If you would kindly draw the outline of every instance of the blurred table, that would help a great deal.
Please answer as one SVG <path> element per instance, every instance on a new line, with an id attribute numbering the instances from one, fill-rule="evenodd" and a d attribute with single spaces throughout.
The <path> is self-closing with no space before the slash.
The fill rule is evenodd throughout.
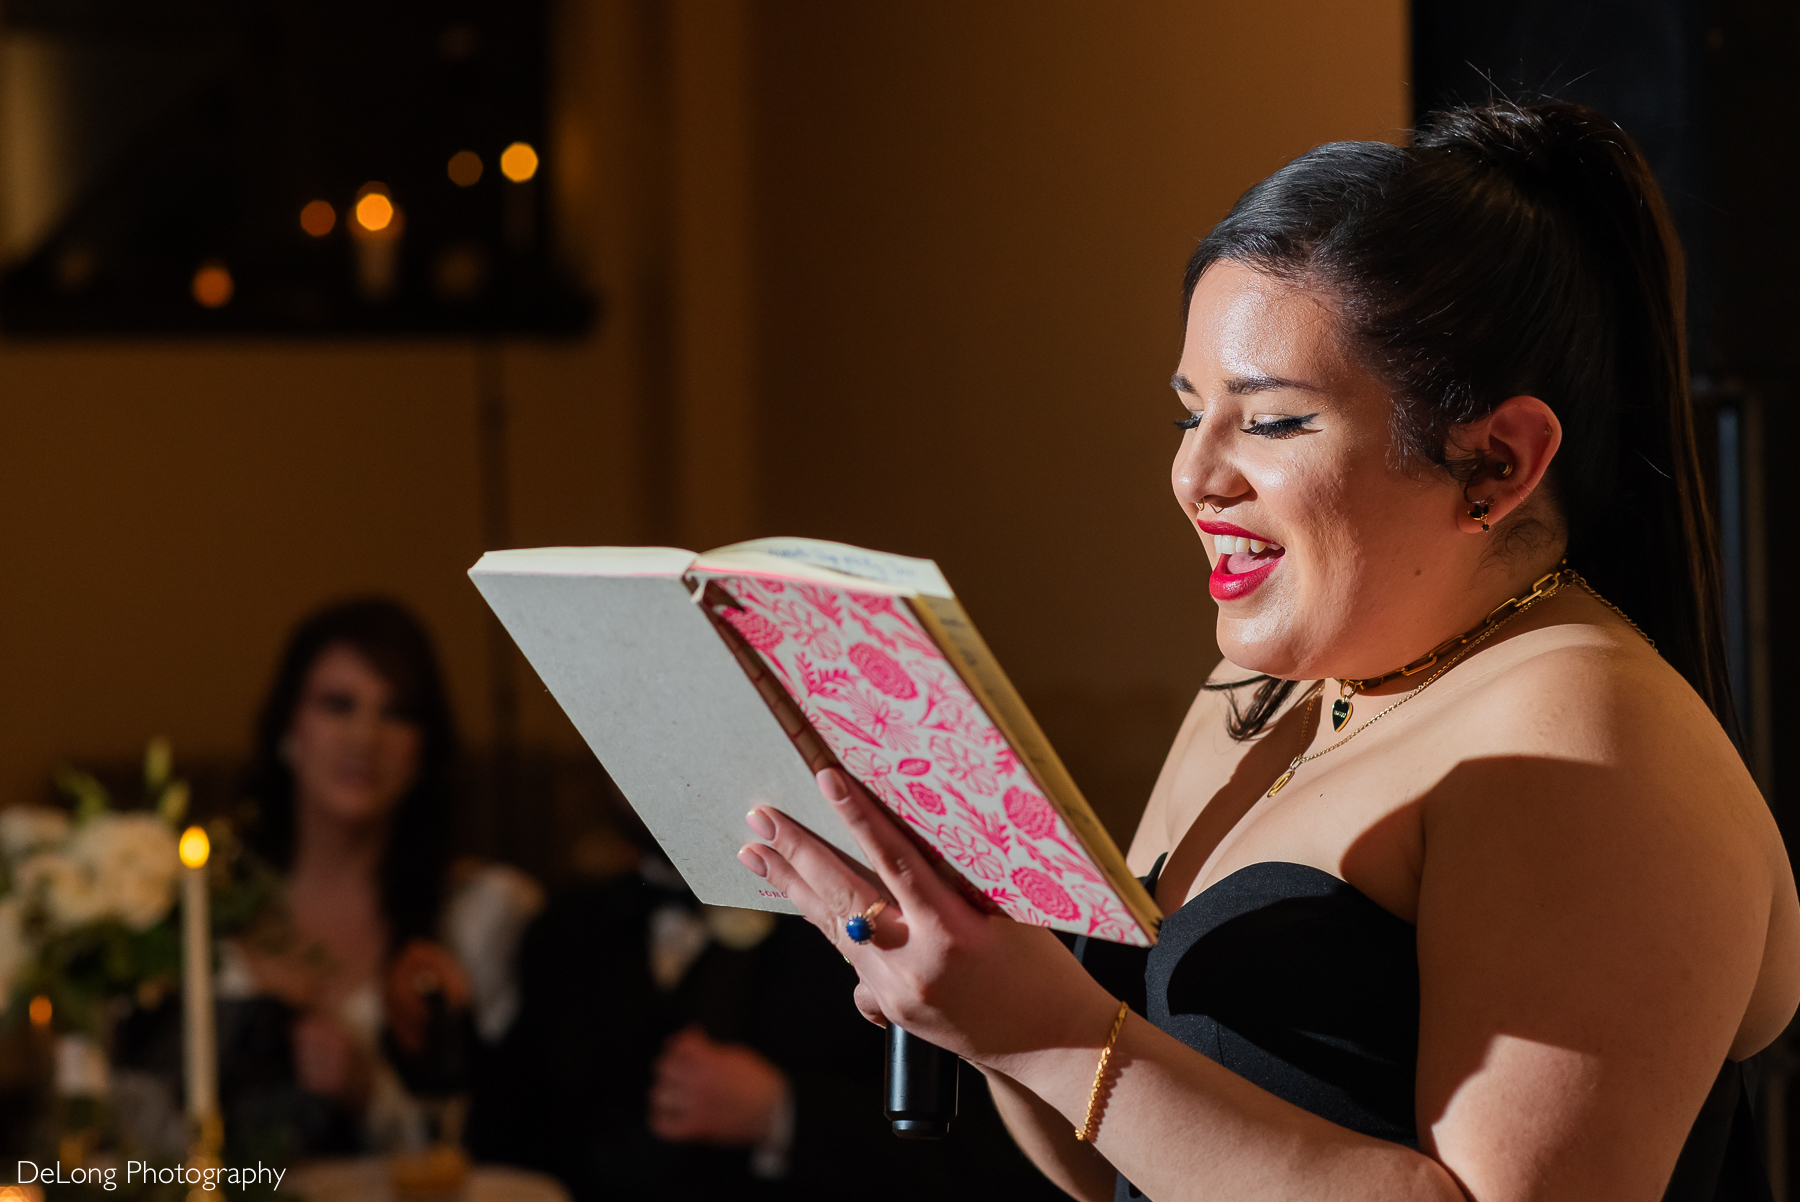
<path id="1" fill-rule="evenodd" d="M 389 1157 L 381 1156 L 317 1160 L 295 1167 L 282 1187 L 303 1193 L 307 1202 L 414 1202 L 411 1196 L 397 1194 L 391 1182 Z M 475 1164 L 471 1167 L 461 1191 L 447 1197 L 459 1202 L 571 1202 L 569 1194 L 556 1179 L 541 1173 L 500 1165 Z"/>

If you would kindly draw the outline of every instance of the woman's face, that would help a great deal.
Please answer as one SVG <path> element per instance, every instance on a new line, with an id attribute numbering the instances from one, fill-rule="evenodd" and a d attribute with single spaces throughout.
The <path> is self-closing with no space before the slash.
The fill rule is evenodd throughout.
<path id="1" fill-rule="evenodd" d="M 319 655 L 308 672 L 282 752 L 295 776 L 298 808 L 340 823 L 363 824 L 387 818 L 412 786 L 418 773 L 423 737 L 419 726 L 396 709 L 394 690 L 361 654 L 345 644 L 331 644 Z"/>
<path id="2" fill-rule="evenodd" d="M 1219 607 L 1218 639 L 1221 652 L 1239 667 L 1293 679 L 1373 676 L 1409 661 L 1458 630 L 1439 631 L 1443 616 L 1465 613 L 1482 544 L 1457 527 L 1458 507 L 1469 508 L 1461 487 L 1442 473 L 1411 475 L 1392 466 L 1390 423 L 1393 403 L 1386 388 L 1348 355 L 1340 342 L 1338 318 L 1327 297 L 1229 261 L 1207 269 L 1194 291 L 1176 389 L 1192 415 L 1171 473 L 1176 497 L 1194 522 L 1214 568 L 1209 588 Z"/>

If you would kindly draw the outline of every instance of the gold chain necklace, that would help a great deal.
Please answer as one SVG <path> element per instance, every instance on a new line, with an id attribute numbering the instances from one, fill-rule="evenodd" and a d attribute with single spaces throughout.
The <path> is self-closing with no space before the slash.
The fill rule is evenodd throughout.
<path id="1" fill-rule="evenodd" d="M 1344 678 L 1340 684 L 1340 697 L 1333 702 L 1331 716 L 1333 732 L 1341 731 L 1353 714 L 1352 698 L 1357 694 L 1397 678 L 1408 678 L 1425 670 L 1447 655 L 1457 659 L 1476 643 L 1486 638 L 1497 626 L 1526 607 L 1555 593 L 1566 583 L 1578 582 L 1592 594 L 1592 589 L 1563 562 L 1557 571 L 1547 574 L 1535 582 L 1530 592 L 1502 601 L 1474 628 L 1444 641 L 1413 661 L 1375 677 L 1358 679 Z M 1605 603 L 1623 618 L 1623 612 Z M 1636 630 L 1636 624 L 1625 618 Z"/>
<path id="2" fill-rule="evenodd" d="M 1448 654 L 1448 659 L 1423 682 L 1338 741 L 1316 752 L 1296 756 L 1264 796 L 1272 797 L 1286 786 L 1300 766 L 1342 747 L 1371 726 L 1418 695 L 1504 625 L 1539 602 L 1557 594 L 1568 584 L 1576 584 L 1614 612 L 1654 649 L 1654 641 L 1618 607 L 1599 595 L 1576 571 L 1565 564 L 1535 581 L 1529 592 L 1507 599 L 1496 606 L 1478 626 L 1441 644 L 1405 666 L 1377 677 L 1343 681 L 1344 692 L 1333 708 L 1334 732 L 1348 722 L 1350 694 L 1395 678 L 1415 675 Z M 1303 706 L 1318 701 L 1324 681 L 1316 682 L 1302 702 Z M 1338 707 L 1343 706 L 1343 720 L 1338 720 Z"/>

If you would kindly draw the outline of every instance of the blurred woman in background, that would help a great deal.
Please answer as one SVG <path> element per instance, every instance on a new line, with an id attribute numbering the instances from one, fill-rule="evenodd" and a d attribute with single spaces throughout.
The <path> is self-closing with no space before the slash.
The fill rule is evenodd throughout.
<path id="1" fill-rule="evenodd" d="M 426 1051 L 435 1012 L 462 1016 L 471 1002 L 470 974 L 437 938 L 442 929 L 474 965 L 484 989 L 477 1022 L 486 1032 L 508 1019 L 504 980 L 494 989 L 494 960 L 503 978 L 518 930 L 538 902 L 535 885 L 516 871 L 489 869 L 462 882 L 446 914 L 451 775 L 457 742 L 432 641 L 414 616 L 394 602 L 371 598 L 332 605 L 302 622 L 290 638 L 258 718 L 250 787 L 258 812 L 247 841 L 285 880 L 285 905 L 253 934 L 222 953 L 220 997 L 279 1002 L 288 1021 L 245 1024 L 235 1056 L 229 1027 L 221 1051 L 227 1106 L 238 1083 L 239 1122 L 300 1154 L 418 1145 L 426 1139 L 425 1111 L 408 1092 L 392 1062 Z M 482 926 L 490 938 L 457 936 Z M 482 922 L 497 904 L 503 921 Z"/>

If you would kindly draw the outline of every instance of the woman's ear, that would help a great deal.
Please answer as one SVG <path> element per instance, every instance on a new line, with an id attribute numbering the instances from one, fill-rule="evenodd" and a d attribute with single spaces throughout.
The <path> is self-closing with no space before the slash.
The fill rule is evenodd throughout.
<path id="1" fill-rule="evenodd" d="M 1483 419 L 1454 428 L 1450 443 L 1481 459 L 1464 488 L 1463 501 L 1455 516 L 1459 530 L 1476 535 L 1494 526 L 1525 502 L 1538 486 L 1561 444 L 1561 423 L 1547 404 L 1537 397 L 1521 395 L 1503 401 Z"/>

